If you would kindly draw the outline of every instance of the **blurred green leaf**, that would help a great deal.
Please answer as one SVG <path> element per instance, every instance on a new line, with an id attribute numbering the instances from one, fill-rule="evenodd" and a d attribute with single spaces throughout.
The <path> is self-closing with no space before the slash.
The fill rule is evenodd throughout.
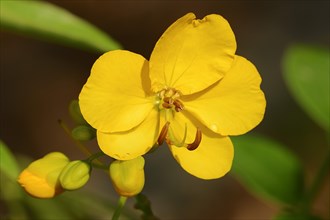
<path id="1" fill-rule="evenodd" d="M 73 219 L 110 219 L 116 207 L 116 203 L 109 199 L 113 196 L 103 194 L 93 193 L 86 191 L 72 191 L 63 194 L 55 199 L 59 202 L 67 207 L 67 208 L 75 218 Z M 120 219 L 124 220 L 125 219 L 134 219 L 133 215 L 125 210 L 124 209 Z"/>
<path id="2" fill-rule="evenodd" d="M 311 214 L 297 213 L 291 212 L 293 213 L 288 212 L 284 212 L 279 214 L 273 219 L 276 220 L 321 220 L 323 219 L 319 217 Z"/>
<path id="3" fill-rule="evenodd" d="M 304 187 L 302 166 L 296 157 L 292 154 L 282 145 L 270 139 L 261 136 L 251 135 L 243 135 L 245 136 L 231 137 L 235 147 L 235 156 L 232 170 L 240 182 L 244 185 L 251 191 L 261 196 L 283 204 L 295 204 L 301 197 L 303 193 Z"/>
<path id="4" fill-rule="evenodd" d="M 291 92 L 296 100 L 300 105 L 310 116 L 314 120 L 321 126 L 329 132 L 329 76 L 330 72 L 329 65 L 330 60 L 329 57 L 329 50 L 305 45 L 294 45 L 287 50 L 284 56 L 284 78 Z"/>
<path id="5" fill-rule="evenodd" d="M 37 199 L 32 197 L 28 195 L 25 195 L 24 203 L 29 211 L 31 219 L 40 220 L 62 219 L 73 219 L 71 213 L 66 209 L 67 207 L 60 203 L 55 199 Z"/>
<path id="6" fill-rule="evenodd" d="M 0 140 L 0 158 L 1 156 L 0 164 L 0 168 L 1 172 L 5 173 L 11 180 L 16 181 L 17 178 L 19 174 L 19 167 L 15 158 L 9 149 L 5 144 L 4 142 Z"/>
<path id="7" fill-rule="evenodd" d="M 21 201 L 24 196 L 23 190 L 20 188 L 17 182 L 7 175 L 2 175 L 2 173 L 1 172 L 0 185 L 1 183 L 0 194 L 1 200 L 4 212 L 0 214 L 2 218 L 4 214 L 7 218 L 5 219 L 16 219 L 25 220 L 29 219 L 29 217 L 27 211 L 25 207 Z"/>
<path id="8" fill-rule="evenodd" d="M 99 52 L 105 52 L 111 50 L 120 49 L 121 47 L 119 43 L 112 39 L 96 27 L 72 14 L 64 9 L 46 2 L 38 1 L 0 1 L 0 10 L 1 27 L 10 30 L 15 31 L 51 41 L 54 41 L 59 43 L 63 43 L 69 46 L 74 46 L 80 48 L 90 49 Z"/>

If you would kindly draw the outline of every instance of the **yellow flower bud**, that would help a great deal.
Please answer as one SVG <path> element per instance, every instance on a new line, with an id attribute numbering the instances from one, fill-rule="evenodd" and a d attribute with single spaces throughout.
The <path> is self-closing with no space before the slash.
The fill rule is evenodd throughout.
<path id="1" fill-rule="evenodd" d="M 127 197 L 133 196 L 141 192 L 144 186 L 145 179 L 144 174 L 144 166 L 145 162 L 143 157 L 140 156 L 135 159 L 124 161 L 117 160 L 111 163 L 109 171 L 110 171 L 110 177 L 114 186 L 115 190 L 121 195 Z"/>
<path id="2" fill-rule="evenodd" d="M 90 170 L 91 168 L 89 164 L 80 160 L 75 160 L 77 161 L 72 161 L 68 164 L 65 167 L 61 173 L 59 179 L 62 187 L 67 190 L 75 190 L 79 188 L 80 188 L 86 184 L 90 177 Z"/>
<path id="3" fill-rule="evenodd" d="M 42 158 L 37 160 L 33 162 L 25 169 L 22 172 L 19 176 L 18 179 L 19 184 L 23 187 L 26 192 L 32 196 L 39 198 L 51 198 L 60 193 L 63 192 L 63 188 L 61 186 L 59 182 L 59 176 L 64 167 L 69 163 L 69 159 L 63 154 L 59 152 L 53 152 L 48 154 Z"/>

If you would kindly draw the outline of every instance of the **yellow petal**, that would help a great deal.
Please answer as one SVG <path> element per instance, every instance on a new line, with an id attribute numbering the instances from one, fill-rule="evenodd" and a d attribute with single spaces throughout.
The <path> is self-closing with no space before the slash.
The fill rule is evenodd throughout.
<path id="1" fill-rule="evenodd" d="M 173 155 L 182 168 L 190 174 L 202 179 L 214 179 L 219 178 L 225 175 L 230 169 L 232 164 L 233 156 L 233 146 L 229 138 L 218 135 L 218 137 L 210 137 L 203 134 L 202 141 L 197 149 L 190 151 L 186 148 L 173 146 L 169 146 Z"/>
<path id="2" fill-rule="evenodd" d="M 220 80 L 230 67 L 232 63 L 236 49 L 236 44 L 235 37 L 227 21 L 219 15 L 213 14 L 207 16 L 200 20 L 196 18 L 192 12 L 179 19 L 167 29 L 158 41 L 152 53 L 150 60 L 150 77 L 152 85 L 152 89 L 155 93 L 167 87 L 171 87 L 181 91 L 184 94 L 190 94 L 201 90 Z"/>
<path id="3" fill-rule="evenodd" d="M 63 190 L 59 183 L 55 184 L 54 183 L 50 183 L 44 178 L 39 176 L 32 173 L 27 169 L 25 169 L 20 175 L 18 179 L 19 184 L 22 186 L 27 193 L 34 197 L 41 198 L 51 198 L 60 193 L 64 191 Z"/>
<path id="4" fill-rule="evenodd" d="M 105 132 L 111 132 L 126 131 L 138 125 L 146 118 L 153 106 L 153 100 L 147 97 L 150 90 L 150 82 L 148 74 L 148 61 L 141 56 L 128 51 L 118 50 L 106 53 L 97 60 L 92 67 L 91 74 L 87 82 L 84 86 L 79 96 L 79 102 L 82 113 L 87 122 L 100 131 Z"/>
<path id="5" fill-rule="evenodd" d="M 240 56 L 236 56 L 235 60 L 232 67 L 222 80 L 203 91 L 189 96 L 183 97 L 182 98 L 186 110 L 192 114 L 205 125 L 213 131 L 222 135 L 237 135 L 245 133 L 259 124 L 263 118 L 266 105 L 266 101 L 263 93 L 260 88 L 261 78 L 256 68 L 251 62 Z"/>
<path id="6" fill-rule="evenodd" d="M 104 153 L 116 159 L 121 160 L 129 160 L 145 154 L 153 146 L 156 141 L 158 137 L 159 131 L 158 132 L 159 124 L 159 119 L 157 110 L 152 110 L 148 116 L 141 124 L 134 128 L 128 131 L 124 132 L 109 133 L 97 132 L 97 139 L 99 146 Z"/>
<path id="7" fill-rule="evenodd" d="M 181 167 L 189 173 L 199 178 L 204 179 L 214 179 L 219 178 L 226 174 L 230 170 L 232 163 L 234 153 L 233 146 L 229 138 L 214 133 L 189 116 L 190 115 L 184 115 L 179 113 L 175 115 L 176 120 L 172 120 L 170 127 L 172 127 L 172 132 L 179 134 L 181 131 L 184 123 L 187 128 L 187 141 L 192 141 L 197 127 L 202 131 L 202 139 L 200 144 L 196 149 L 191 151 L 184 147 L 179 147 L 172 145 L 170 147 L 171 152 Z"/>

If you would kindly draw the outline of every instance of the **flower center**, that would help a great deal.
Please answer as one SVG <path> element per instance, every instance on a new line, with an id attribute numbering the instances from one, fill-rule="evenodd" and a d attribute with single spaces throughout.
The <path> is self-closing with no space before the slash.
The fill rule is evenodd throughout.
<path id="1" fill-rule="evenodd" d="M 176 90 L 173 88 L 168 88 L 160 91 L 157 95 L 159 99 L 158 103 L 160 109 L 173 109 L 177 112 L 183 111 L 184 107 L 183 103 L 179 100 L 180 96 L 181 96 L 180 91 Z"/>
<path id="2" fill-rule="evenodd" d="M 167 88 L 160 91 L 156 95 L 156 104 L 160 110 L 165 110 L 165 117 L 166 123 L 162 128 L 160 132 L 159 136 L 157 140 L 157 145 L 159 146 L 165 141 L 170 145 L 174 145 L 178 147 L 185 147 L 191 151 L 195 150 L 201 142 L 202 136 L 202 132 L 198 127 L 196 132 L 195 139 L 192 143 L 186 143 L 187 124 L 184 131 L 183 140 L 178 140 L 171 134 L 170 127 L 170 123 L 171 119 L 174 115 L 174 111 L 179 112 L 184 109 L 184 105 L 180 100 L 181 92 L 173 88 Z"/>

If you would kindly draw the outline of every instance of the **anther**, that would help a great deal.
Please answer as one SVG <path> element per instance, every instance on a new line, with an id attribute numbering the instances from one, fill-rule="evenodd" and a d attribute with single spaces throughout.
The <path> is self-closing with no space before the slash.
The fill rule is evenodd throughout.
<path id="1" fill-rule="evenodd" d="M 175 107 L 175 111 L 178 112 L 182 111 L 184 108 L 184 106 L 182 102 L 176 99 L 173 103 Z"/>
<path id="2" fill-rule="evenodd" d="M 202 133 L 200 129 L 198 127 L 196 133 L 196 134 L 194 142 L 191 142 L 193 143 L 187 145 L 187 149 L 191 151 L 195 150 L 200 145 L 202 137 Z"/>
<path id="3" fill-rule="evenodd" d="M 166 102 L 162 103 L 162 105 L 163 107 L 168 109 L 172 108 L 173 105 Z"/>
<path id="4" fill-rule="evenodd" d="M 168 127 L 169 129 L 170 122 L 166 122 L 166 123 L 163 127 L 157 140 L 157 144 L 160 145 L 163 143 L 166 138 L 168 131 Z"/>
<path id="5" fill-rule="evenodd" d="M 169 97 L 164 97 L 163 101 L 166 103 L 171 104 L 173 104 L 173 99 Z"/>

